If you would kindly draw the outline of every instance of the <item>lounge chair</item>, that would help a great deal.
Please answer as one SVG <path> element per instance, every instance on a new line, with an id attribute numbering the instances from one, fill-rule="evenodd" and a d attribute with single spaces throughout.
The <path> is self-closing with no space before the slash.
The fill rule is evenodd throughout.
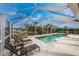
<path id="1" fill-rule="evenodd" d="M 25 49 L 27 53 L 26 54 L 27 56 L 36 54 L 36 53 L 40 51 L 40 47 L 38 45 L 34 44 L 33 44 L 31 45 L 30 45 L 24 48 Z M 23 52 L 23 51 L 24 50 L 20 51 Z"/>
<path id="2" fill-rule="evenodd" d="M 27 45 L 28 45 L 32 44 L 32 40 L 30 39 L 24 40 L 20 37 L 16 36 L 18 35 L 13 35 L 12 37 L 15 41 L 14 45 L 17 47 L 17 46 L 21 44 L 22 46 L 21 45 L 22 48 L 26 46 Z"/>
<path id="3" fill-rule="evenodd" d="M 20 37 L 18 35 L 14 35 L 12 36 L 17 43 L 19 41 L 24 43 L 25 44 L 32 43 L 32 40 L 30 39 L 24 40 Z"/>
<path id="4" fill-rule="evenodd" d="M 11 53 L 11 55 L 16 54 L 14 55 L 20 56 L 29 55 L 33 55 L 33 54 L 35 51 L 38 52 L 40 51 L 40 47 L 37 45 L 36 44 L 30 45 L 24 48 L 18 49 L 16 49 L 16 47 L 9 43 L 5 43 L 5 48 L 7 48 Z"/>

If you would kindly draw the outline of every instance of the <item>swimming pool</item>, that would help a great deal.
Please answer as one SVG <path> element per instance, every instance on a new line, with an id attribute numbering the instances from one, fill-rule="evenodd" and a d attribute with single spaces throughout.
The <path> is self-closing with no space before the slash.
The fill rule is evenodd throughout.
<path id="1" fill-rule="evenodd" d="M 48 35 L 36 37 L 36 39 L 38 39 L 44 42 L 44 43 L 48 43 L 55 42 L 57 38 L 64 37 L 68 34 L 54 34 L 52 35 Z"/>

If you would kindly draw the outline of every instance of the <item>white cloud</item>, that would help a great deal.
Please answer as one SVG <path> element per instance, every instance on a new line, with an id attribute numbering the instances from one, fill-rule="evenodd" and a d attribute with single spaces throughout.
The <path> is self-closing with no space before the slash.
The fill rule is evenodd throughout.
<path id="1" fill-rule="evenodd" d="M 18 13 L 16 12 L 12 12 L 10 13 L 8 14 L 10 15 Z"/>

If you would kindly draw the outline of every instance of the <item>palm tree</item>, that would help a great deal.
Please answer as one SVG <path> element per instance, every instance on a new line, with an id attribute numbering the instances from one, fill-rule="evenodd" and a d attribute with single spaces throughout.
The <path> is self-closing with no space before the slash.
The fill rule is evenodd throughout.
<path id="1" fill-rule="evenodd" d="M 67 28 L 68 27 L 64 26 L 65 30 L 65 33 L 67 33 Z"/>
<path id="2" fill-rule="evenodd" d="M 51 26 L 51 34 L 52 32 L 53 26 L 52 28 Z"/>
<path id="3" fill-rule="evenodd" d="M 47 27 L 47 34 L 50 32 L 48 32 L 50 24 L 47 24 L 46 29 Z"/>
<path id="4" fill-rule="evenodd" d="M 35 28 L 35 36 L 37 33 L 37 26 L 38 22 L 36 20 L 34 23 L 33 21 Z"/>
<path id="5" fill-rule="evenodd" d="M 54 31 L 53 31 L 55 34 L 56 27 L 55 26 L 53 27 Z"/>
<path id="6" fill-rule="evenodd" d="M 51 29 L 51 33 L 53 28 L 53 32 L 55 32 L 56 26 L 52 25 Z"/>
<path id="7" fill-rule="evenodd" d="M 30 24 L 26 23 L 28 24 L 24 24 L 24 28 L 25 30 L 24 33 L 25 31 L 27 38 L 28 36 L 28 25 Z"/>

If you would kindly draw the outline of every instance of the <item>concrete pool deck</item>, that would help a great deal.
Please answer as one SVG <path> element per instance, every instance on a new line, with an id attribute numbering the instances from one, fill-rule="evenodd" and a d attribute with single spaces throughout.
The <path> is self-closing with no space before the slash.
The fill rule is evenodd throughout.
<path id="1" fill-rule="evenodd" d="M 33 43 L 31 44 L 36 44 L 40 46 L 40 52 L 37 53 L 32 56 L 79 56 L 79 38 L 78 40 L 79 35 L 68 34 L 67 37 L 63 37 L 56 39 L 56 42 L 49 43 L 45 43 L 42 41 L 35 38 L 36 37 L 40 36 L 44 36 L 45 35 L 40 35 L 28 36 L 28 39 L 32 39 Z M 5 56 L 10 55 L 8 53 L 10 52 L 6 50 L 5 51 Z M 44 34 L 47 35 L 53 35 L 51 34 Z M 27 38 L 24 38 L 25 41 Z M 56 34 L 55 32 L 54 34 Z"/>
<path id="2" fill-rule="evenodd" d="M 78 42 L 79 38 L 78 40 L 79 35 L 76 35 L 70 34 L 66 36 L 70 37 L 67 39 L 66 37 L 58 38 L 56 42 L 48 43 L 47 44 L 35 38 L 36 37 L 41 35 L 29 36 L 28 38 L 33 40 L 33 44 L 34 43 L 40 46 L 40 52 L 34 55 L 35 56 L 79 56 L 79 40 Z M 73 38 L 73 39 L 72 40 L 72 38 Z M 76 41 L 76 39 L 77 39 L 77 40 Z"/>

